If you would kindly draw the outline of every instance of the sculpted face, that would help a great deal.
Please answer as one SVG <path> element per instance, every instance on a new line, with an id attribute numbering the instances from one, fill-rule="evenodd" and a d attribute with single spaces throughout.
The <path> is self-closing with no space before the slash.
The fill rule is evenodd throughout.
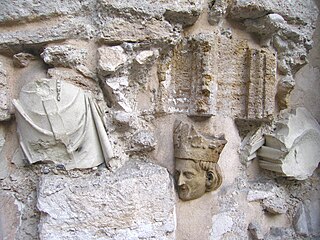
<path id="1" fill-rule="evenodd" d="M 206 185 L 207 175 L 206 171 L 202 170 L 199 166 L 197 167 L 195 162 L 191 160 L 180 159 L 176 159 L 176 170 L 175 175 L 177 187 L 178 194 L 180 199 L 184 201 L 191 200 L 201 197 L 206 191 Z"/>

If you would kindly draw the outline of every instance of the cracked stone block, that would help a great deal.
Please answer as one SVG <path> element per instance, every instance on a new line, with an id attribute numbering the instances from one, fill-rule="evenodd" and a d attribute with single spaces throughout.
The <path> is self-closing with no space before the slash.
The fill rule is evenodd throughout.
<path id="1" fill-rule="evenodd" d="M 116 173 L 111 173 L 104 170 L 96 174 L 83 175 L 76 178 L 60 175 L 43 175 L 40 180 L 38 192 L 38 201 L 37 205 L 41 213 L 40 225 L 39 229 L 40 239 L 113 239 L 117 240 L 136 239 L 162 239 L 164 240 L 175 239 L 176 224 L 175 215 L 175 194 L 172 181 L 167 170 L 165 168 L 146 162 L 132 160 L 128 162 L 120 169 Z"/>
<path id="2" fill-rule="evenodd" d="M 260 167 L 269 170 L 277 172 L 281 175 L 299 180 L 303 180 L 306 179 L 312 175 L 314 170 L 318 167 L 320 152 L 319 144 L 320 140 L 320 126 L 308 110 L 299 106 L 295 111 L 283 111 L 275 124 L 275 130 L 270 134 L 265 134 L 265 145 L 260 148 L 257 153 Z"/>

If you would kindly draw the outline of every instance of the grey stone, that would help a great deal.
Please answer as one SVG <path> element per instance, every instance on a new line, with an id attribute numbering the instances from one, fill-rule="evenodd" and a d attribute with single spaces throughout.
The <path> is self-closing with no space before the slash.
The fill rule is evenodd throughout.
<path id="1" fill-rule="evenodd" d="M 182 24 L 184 26 L 189 26 L 193 24 L 198 18 L 203 7 L 202 6 L 203 0 L 184 0 L 177 2 L 172 1 L 168 0 L 160 1 L 144 0 L 140 1 L 130 0 L 125 1 L 109 0 L 99 0 L 98 2 L 103 10 L 115 15 L 120 15 L 131 14 L 136 17 L 140 17 L 147 18 L 147 17 L 160 18 L 163 16 L 170 22 Z"/>
<path id="2" fill-rule="evenodd" d="M 89 39 L 97 35 L 97 31 L 92 24 L 92 22 L 84 17 L 77 17 L 73 18 L 66 18 L 51 24 L 44 22 L 34 25 L 30 23 L 28 28 L 20 28 L 9 30 L 0 29 L 0 51 L 4 51 L 9 49 L 13 49 L 15 51 L 21 51 L 25 50 L 21 47 L 24 45 L 30 46 L 38 48 L 45 43 L 64 40 L 69 39 Z"/>
<path id="3" fill-rule="evenodd" d="M 93 2 L 89 0 L 78 0 L 52 1 L 48 0 L 34 1 L 28 1 L 20 0 L 16 1 L 6 0 L 2 0 L 0 4 L 0 23 L 2 23 L 32 21 L 39 19 L 42 19 L 66 15 L 71 15 L 82 14 L 87 11 L 94 6 Z"/>
<path id="4" fill-rule="evenodd" d="M 115 173 L 109 173 L 103 170 L 100 176 L 92 174 L 75 178 L 59 175 L 44 175 L 41 177 L 38 191 L 38 208 L 41 212 L 40 228 L 39 229 L 40 239 L 113 239 L 117 240 L 134 239 L 175 239 L 175 230 L 176 226 L 175 217 L 175 195 L 171 179 L 166 169 L 156 165 L 149 163 L 137 161 L 128 161 L 126 165 Z"/>
<path id="5" fill-rule="evenodd" d="M 248 227 L 249 232 L 251 233 L 251 238 L 252 236 L 253 240 L 263 240 L 264 236 L 262 232 L 261 228 L 259 224 L 255 222 L 251 222 Z"/>
<path id="6" fill-rule="evenodd" d="M 127 60 L 127 57 L 125 53 L 123 48 L 120 46 L 112 46 L 114 47 L 103 46 L 98 49 L 98 67 L 99 73 L 103 76 L 112 74 L 120 68 L 123 67 Z"/>
<path id="7" fill-rule="evenodd" d="M 17 233 L 21 220 L 21 216 L 20 207 L 17 201 L 12 193 L 6 193 L 2 192 L 0 195 L 0 238 L 4 240 L 18 239 L 17 238 Z"/>
<path id="8" fill-rule="evenodd" d="M 311 198 L 313 199 L 300 203 L 295 214 L 293 223 L 296 233 L 303 236 L 309 236 L 320 237 L 320 199 L 318 198 Z"/>
<path id="9" fill-rule="evenodd" d="M 87 54 L 86 50 L 84 49 L 79 49 L 71 45 L 53 45 L 55 46 L 50 46 L 45 48 L 43 52 L 41 54 L 42 59 L 43 58 L 44 62 L 50 65 L 57 67 L 70 67 L 74 66 L 79 65 L 83 62 Z"/>
<path id="10" fill-rule="evenodd" d="M 222 18 L 226 15 L 228 6 L 229 6 L 229 1 L 223 0 L 211 0 L 213 1 L 209 1 L 209 7 L 208 18 L 208 22 L 212 25 L 218 24 Z"/>
<path id="11" fill-rule="evenodd" d="M 36 58 L 31 54 L 22 52 L 22 53 L 15 54 L 13 57 L 13 62 L 14 66 L 19 67 L 27 67 L 29 65 L 30 61 L 34 60 Z"/>
<path id="12" fill-rule="evenodd" d="M 131 147 L 130 151 L 139 152 L 148 152 L 154 150 L 156 145 L 157 144 L 154 136 L 153 133 L 147 130 L 141 130 L 134 134 L 131 140 Z"/>
<path id="13" fill-rule="evenodd" d="M 9 95 L 7 83 L 7 72 L 4 68 L 2 63 L 0 60 L 0 121 L 2 121 L 9 120 L 11 117 L 9 109 Z"/>
<path id="14" fill-rule="evenodd" d="M 268 212 L 272 214 L 284 214 L 287 212 L 288 208 L 287 203 L 286 205 L 286 200 L 281 197 L 282 196 L 273 195 L 273 196 L 263 199 L 261 204 L 264 209 Z"/>
<path id="15" fill-rule="evenodd" d="M 109 43 L 134 42 L 151 41 L 157 44 L 172 43 L 176 42 L 180 35 L 181 29 L 173 26 L 166 21 L 161 21 L 153 18 L 148 20 L 133 18 L 126 20 L 125 18 L 115 17 L 111 17 L 103 12 L 99 16 L 99 20 L 97 20 L 96 25 L 99 30 L 98 39 L 104 42 Z"/>
<path id="16" fill-rule="evenodd" d="M 244 24 L 247 26 L 247 31 L 252 32 L 253 32 L 265 35 L 270 35 L 278 31 L 279 29 L 284 28 L 287 23 L 286 22 L 281 15 L 277 14 L 269 14 L 267 15 L 262 17 L 254 20 L 250 19 L 245 20 Z"/>
<path id="17" fill-rule="evenodd" d="M 271 227 L 269 233 L 263 238 L 266 240 L 275 240 L 292 239 L 297 239 L 293 229 L 289 228 L 273 227 Z"/>

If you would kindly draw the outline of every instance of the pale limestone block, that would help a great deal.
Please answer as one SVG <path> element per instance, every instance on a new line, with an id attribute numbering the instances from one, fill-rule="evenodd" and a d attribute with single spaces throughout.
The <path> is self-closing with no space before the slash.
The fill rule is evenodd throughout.
<path id="1" fill-rule="evenodd" d="M 276 122 L 276 128 L 274 132 L 265 136 L 266 141 L 264 146 L 259 149 L 257 153 L 259 157 L 259 163 L 262 168 L 277 172 L 284 176 L 294 178 L 298 180 L 304 180 L 311 176 L 313 172 L 317 167 L 320 161 L 320 150 L 319 146 L 320 138 L 320 126 L 310 113 L 305 108 L 299 107 L 294 112 L 283 111 L 281 116 Z"/>
<path id="2" fill-rule="evenodd" d="M 38 191 L 38 208 L 41 212 L 40 228 L 39 229 L 40 239 L 113 239 L 117 240 L 136 239 L 160 239 L 164 240 L 175 239 L 176 222 L 175 215 L 175 195 L 172 181 L 166 169 L 156 165 L 149 163 L 137 161 L 130 161 L 115 173 L 103 171 L 98 174 L 94 174 L 72 178 L 67 176 L 49 175 L 44 175 L 41 177 Z"/>
<path id="3" fill-rule="evenodd" d="M 216 215 L 213 216 L 212 219 L 213 224 L 212 227 L 210 234 L 210 240 L 217 240 L 224 239 L 223 236 L 225 234 L 232 231 L 232 228 L 234 224 L 232 217 L 226 212 L 224 213 L 220 213 Z"/>
<path id="4" fill-rule="evenodd" d="M 98 49 L 98 69 L 101 75 L 109 75 L 115 72 L 122 67 L 123 67 L 127 60 L 127 57 L 125 53 L 123 48 L 120 46 L 109 47 L 107 46 L 103 46 Z"/>
<path id="5" fill-rule="evenodd" d="M 154 56 L 154 52 L 149 50 L 145 50 L 147 51 L 143 51 L 138 54 L 135 59 L 136 62 L 141 65 L 148 63 L 153 57 Z"/>

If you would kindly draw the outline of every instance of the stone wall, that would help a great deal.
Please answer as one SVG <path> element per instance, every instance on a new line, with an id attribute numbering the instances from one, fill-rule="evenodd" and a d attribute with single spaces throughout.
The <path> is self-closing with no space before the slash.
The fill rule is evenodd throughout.
<path id="1" fill-rule="evenodd" d="M 262 132 L 276 137 L 273 126 L 287 126 L 287 132 L 301 131 L 282 122 L 283 110 L 295 116 L 297 107 L 305 107 L 315 119 L 313 125 L 320 122 L 320 61 L 319 57 L 320 37 L 319 2 L 315 0 L 278 1 L 264 0 L 184 0 L 180 1 L 126 0 L 111 0 L 21 1 L 1 0 L 0 5 L 0 239 L 32 240 L 37 239 L 172 239 L 182 240 L 205 239 L 318 239 L 320 235 L 320 176 L 319 167 L 307 169 L 302 180 L 279 171 L 272 171 L 273 164 L 288 158 L 270 157 L 269 171 L 263 168 L 261 156 Z M 216 190 L 192 201 L 181 201 L 176 193 L 174 177 L 175 167 L 173 133 L 175 120 L 188 122 L 207 136 L 223 137 L 227 142 L 220 156 L 219 163 L 223 177 L 222 185 Z M 310 156 L 313 165 L 320 162 L 319 150 Z M 62 152 L 62 145 L 66 140 L 73 142 Z M 319 133 L 311 141 L 316 146 Z M 291 145 L 280 151 L 287 153 Z M 307 123 L 301 121 L 301 130 Z"/>

